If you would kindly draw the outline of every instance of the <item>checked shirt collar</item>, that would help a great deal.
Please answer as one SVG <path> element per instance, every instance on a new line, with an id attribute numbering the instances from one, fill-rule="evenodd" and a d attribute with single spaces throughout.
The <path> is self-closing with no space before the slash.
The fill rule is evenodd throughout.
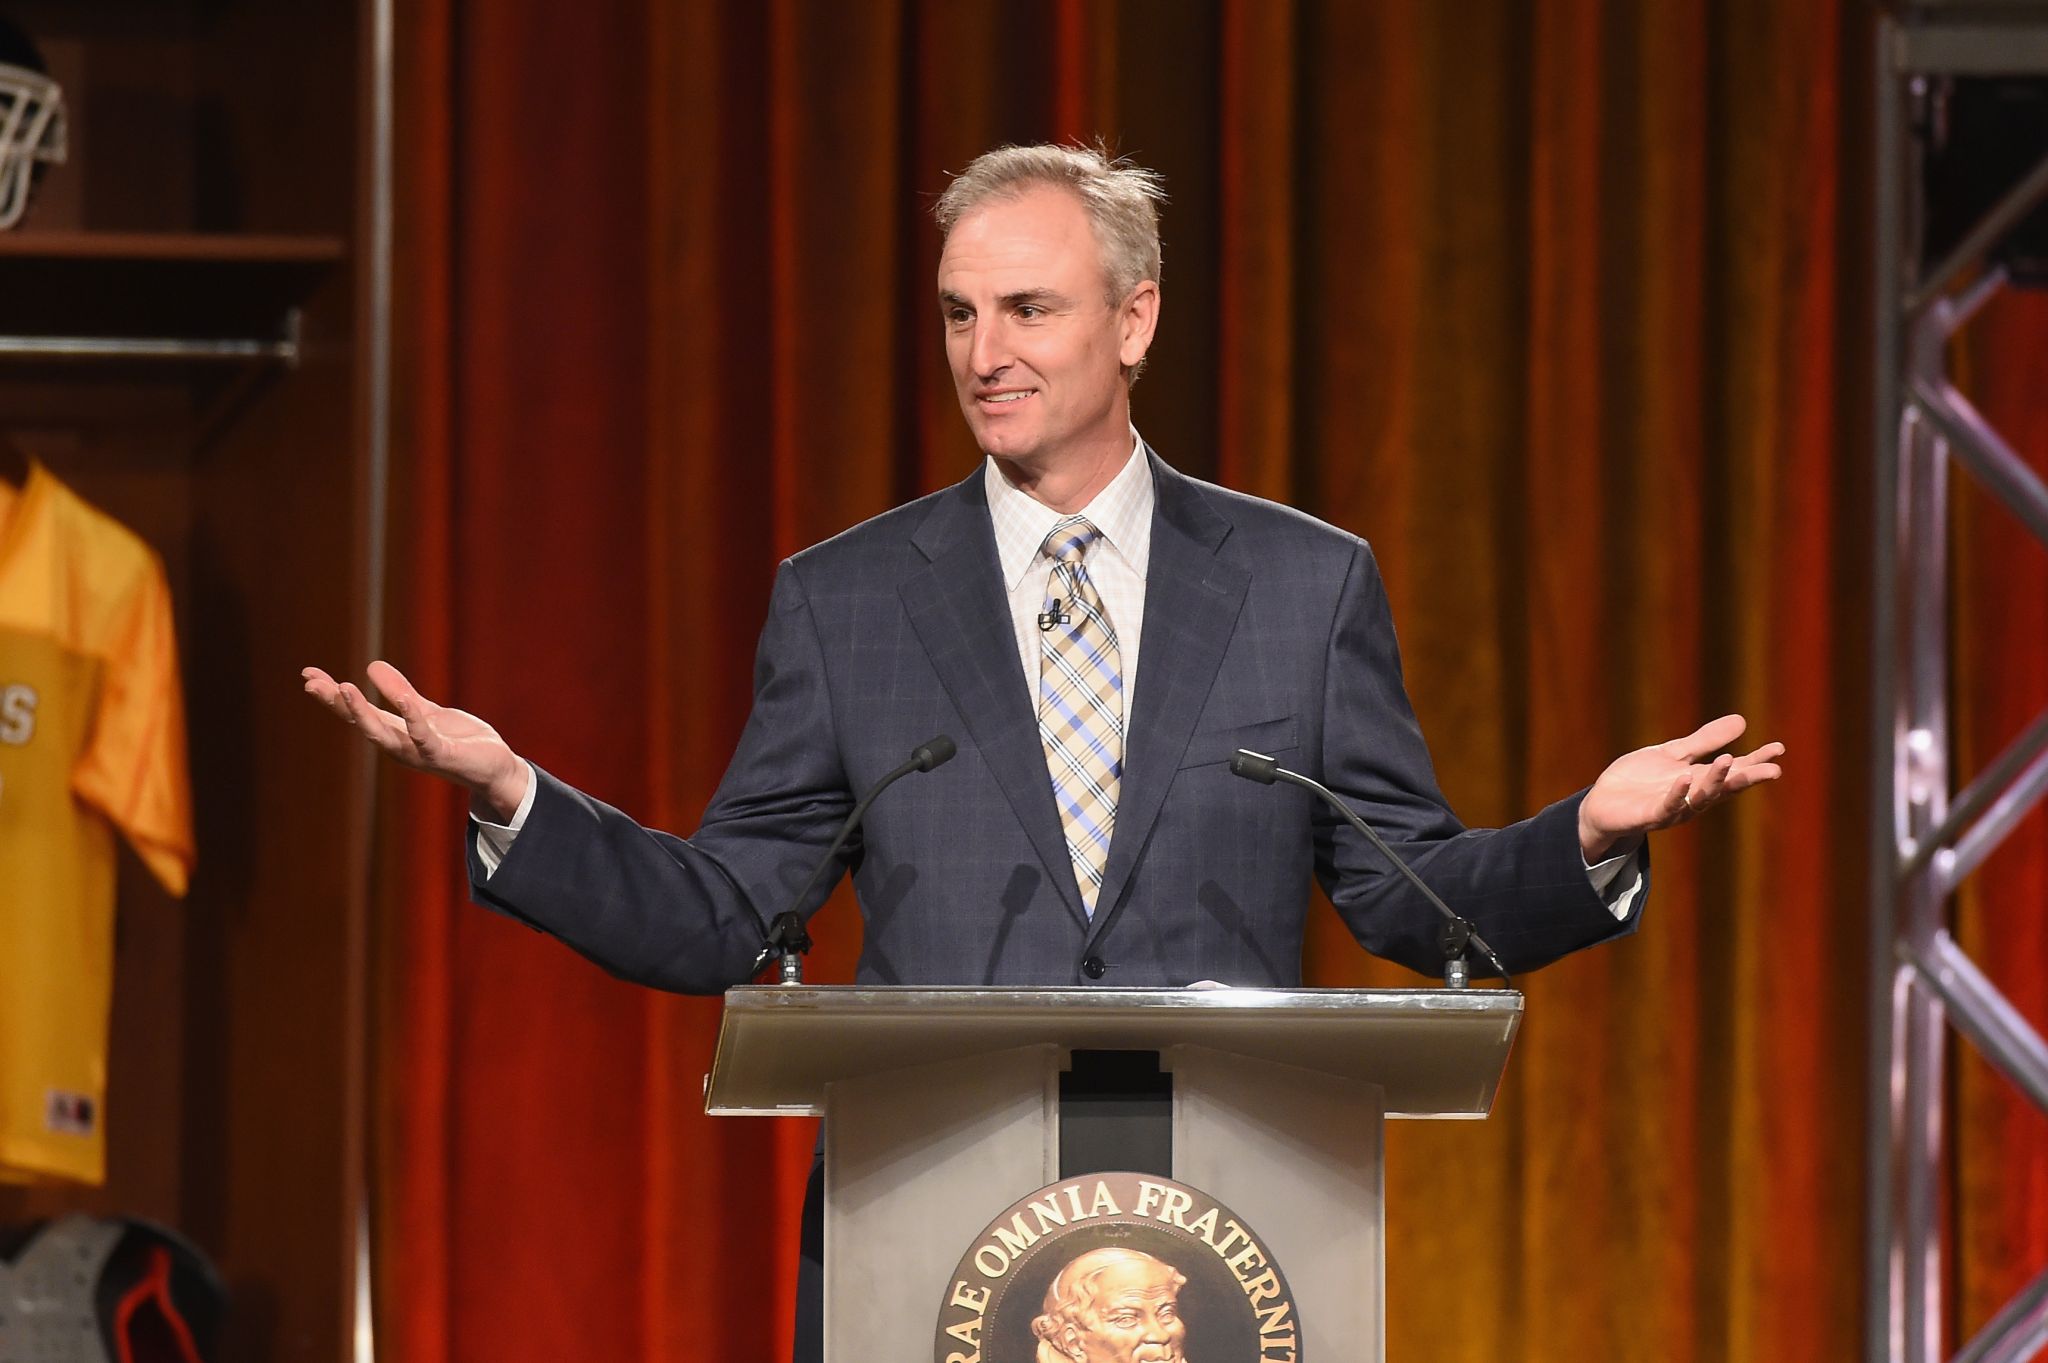
<path id="1" fill-rule="evenodd" d="M 1081 512 L 1100 532 L 1103 540 L 1091 549 L 1091 557 L 1106 551 L 1115 552 L 1138 578 L 1146 576 L 1155 499 L 1154 483 L 1141 441 L 1133 428 L 1133 455 L 1114 479 Z M 1006 593 L 1014 591 L 1035 562 L 1042 571 L 1047 565 L 1038 552 L 1046 536 L 1065 516 L 1014 487 L 1000 472 L 993 457 L 985 457 L 985 485 Z"/>

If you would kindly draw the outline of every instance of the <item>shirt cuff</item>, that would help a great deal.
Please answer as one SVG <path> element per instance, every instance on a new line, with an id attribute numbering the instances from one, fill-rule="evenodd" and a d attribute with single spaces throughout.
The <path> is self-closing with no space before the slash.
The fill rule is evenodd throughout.
<path id="1" fill-rule="evenodd" d="M 507 823 L 501 824 L 490 821 L 478 813 L 478 806 L 473 802 L 471 809 L 471 821 L 476 830 L 478 859 L 483 865 L 486 881 L 492 876 L 507 854 L 529 815 L 535 800 L 538 783 L 531 764 L 526 762 L 528 777 L 525 791 L 517 808 Z"/>
<path id="2" fill-rule="evenodd" d="M 1640 862 L 1642 848 L 1639 844 L 1628 852 L 1605 859 L 1599 863 L 1586 866 L 1587 875 L 1595 893 L 1605 900 L 1617 920 L 1626 920 L 1644 883 Z M 1610 896 L 1610 891 L 1618 884 L 1622 885 L 1620 891 Z"/>

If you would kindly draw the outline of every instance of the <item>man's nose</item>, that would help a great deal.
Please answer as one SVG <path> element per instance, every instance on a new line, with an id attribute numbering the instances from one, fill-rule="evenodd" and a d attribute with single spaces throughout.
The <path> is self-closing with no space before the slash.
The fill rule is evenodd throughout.
<path id="1" fill-rule="evenodd" d="M 970 365 L 976 375 L 983 379 L 992 379 L 1008 366 L 1011 360 L 1007 343 L 1007 332 L 1000 320 L 976 321 L 970 352 Z"/>

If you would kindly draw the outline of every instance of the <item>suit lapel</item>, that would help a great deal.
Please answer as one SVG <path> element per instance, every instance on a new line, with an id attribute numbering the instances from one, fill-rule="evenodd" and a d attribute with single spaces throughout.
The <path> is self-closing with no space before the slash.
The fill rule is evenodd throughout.
<path id="1" fill-rule="evenodd" d="M 1231 527 L 1194 482 L 1172 470 L 1148 450 L 1155 478 L 1156 502 L 1146 582 L 1144 621 L 1123 778 L 1111 848 L 1089 942 L 1099 941 L 1121 909 L 1124 893 L 1210 692 L 1243 603 L 1251 574 L 1243 567 L 1217 555 Z M 1041 758 L 1040 784 L 1049 786 Z"/>
<path id="2" fill-rule="evenodd" d="M 1231 526 L 1193 482 L 1168 467 L 1148 450 L 1156 493 L 1139 669 L 1115 831 L 1089 942 L 1099 941 L 1121 909 L 1126 889 L 1213 685 L 1250 581 L 1246 568 L 1217 556 Z M 911 623 L 984 759 L 1075 921 L 1087 925 L 1047 772 L 1032 696 L 1021 669 L 979 469 L 936 503 L 911 540 L 928 562 L 898 588 Z"/>
<path id="3" fill-rule="evenodd" d="M 939 500 L 911 538 L 929 562 L 898 588 L 910 621 L 979 751 L 1077 923 L 1087 923 L 1054 800 L 1032 700 L 1022 672 L 983 485 L 980 466 L 972 476 Z"/>

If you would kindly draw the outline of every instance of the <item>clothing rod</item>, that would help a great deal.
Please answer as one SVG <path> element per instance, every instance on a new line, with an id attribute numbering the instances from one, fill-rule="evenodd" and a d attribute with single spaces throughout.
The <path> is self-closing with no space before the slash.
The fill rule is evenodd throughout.
<path id="1" fill-rule="evenodd" d="M 0 335 L 0 358 L 244 360 L 277 360 L 291 366 L 298 361 L 300 352 L 297 340 L 275 340 L 81 337 Z"/>

